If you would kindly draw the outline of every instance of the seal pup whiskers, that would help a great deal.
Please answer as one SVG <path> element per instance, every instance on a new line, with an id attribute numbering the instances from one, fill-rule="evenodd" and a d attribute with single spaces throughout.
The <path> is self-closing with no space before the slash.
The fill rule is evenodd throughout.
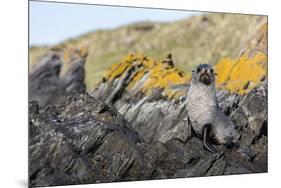
<path id="1" fill-rule="evenodd" d="M 210 65 L 206 64 L 201 64 L 197 66 L 196 70 L 192 71 L 192 75 L 191 86 L 188 92 L 187 97 L 187 106 L 188 124 L 189 132 L 191 132 L 191 127 L 198 137 L 203 138 L 203 146 L 208 150 L 213 153 L 217 152 L 215 148 L 209 143 L 210 137 L 219 144 L 232 145 L 237 144 L 240 135 L 235 129 L 235 127 L 229 117 L 226 116 L 219 107 L 216 95 L 215 86 L 215 74 L 214 70 Z"/>

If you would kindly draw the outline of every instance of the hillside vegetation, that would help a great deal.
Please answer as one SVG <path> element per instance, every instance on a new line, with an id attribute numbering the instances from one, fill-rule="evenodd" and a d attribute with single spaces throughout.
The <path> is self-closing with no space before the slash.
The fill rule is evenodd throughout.
<path id="1" fill-rule="evenodd" d="M 170 53 L 173 55 L 174 65 L 181 71 L 188 72 L 196 65 L 202 63 L 216 64 L 224 58 L 232 59 L 238 56 L 242 47 L 247 43 L 250 36 L 257 31 L 260 26 L 264 21 L 265 17 L 259 16 L 211 13 L 192 17 L 171 23 L 155 23 L 147 22 L 137 23 L 120 27 L 112 30 L 103 30 L 90 32 L 76 38 L 65 41 L 57 46 L 67 45 L 67 47 L 84 48 L 88 48 L 88 55 L 85 66 L 86 75 L 85 80 L 88 89 L 92 88 L 100 81 L 112 64 L 118 62 L 125 56 L 129 54 L 144 54 L 156 60 Z M 54 46 L 39 46 L 30 48 L 30 62 L 31 66 L 37 62 L 40 56 L 44 54 L 47 50 Z M 68 51 L 64 54 L 68 57 L 67 52 L 72 53 Z"/>

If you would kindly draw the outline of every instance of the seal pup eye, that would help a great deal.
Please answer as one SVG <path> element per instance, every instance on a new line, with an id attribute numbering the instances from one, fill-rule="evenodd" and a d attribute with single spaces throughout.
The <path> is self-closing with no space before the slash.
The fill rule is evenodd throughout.
<path id="1" fill-rule="evenodd" d="M 213 71 L 215 70 L 211 69 L 210 68 L 210 72 L 214 75 L 217 76 L 218 74 Z"/>
<path id="2" fill-rule="evenodd" d="M 197 69 L 198 74 L 201 70 L 201 68 L 199 66 Z"/>

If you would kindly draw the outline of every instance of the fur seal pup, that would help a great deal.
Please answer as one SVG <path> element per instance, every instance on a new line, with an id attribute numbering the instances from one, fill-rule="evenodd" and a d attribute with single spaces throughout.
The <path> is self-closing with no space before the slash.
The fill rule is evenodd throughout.
<path id="1" fill-rule="evenodd" d="M 210 139 L 213 139 L 216 143 L 231 146 L 235 145 L 240 137 L 239 133 L 236 131 L 235 127 L 229 117 L 226 116 L 219 107 L 216 95 L 215 86 L 215 78 L 216 74 L 211 66 L 207 64 L 201 64 L 197 66 L 196 70 L 192 71 L 192 76 L 191 85 L 187 95 L 187 106 L 188 124 L 189 134 L 193 130 L 197 136 L 203 138 L 203 146 L 208 150 L 213 153 L 217 152 L 215 148 L 209 143 Z"/>

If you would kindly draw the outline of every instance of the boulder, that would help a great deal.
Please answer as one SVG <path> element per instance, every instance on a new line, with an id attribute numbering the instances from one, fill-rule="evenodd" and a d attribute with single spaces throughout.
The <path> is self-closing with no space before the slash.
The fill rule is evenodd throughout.
<path id="1" fill-rule="evenodd" d="M 50 50 L 49 52 L 42 56 L 38 63 L 34 65 L 30 71 L 29 76 L 29 101 L 36 100 L 40 106 L 45 106 L 49 104 L 57 104 L 63 100 L 67 96 L 79 93 L 86 93 L 86 87 L 84 81 L 85 74 L 84 65 L 86 60 L 87 54 L 72 53 L 71 49 L 63 49 L 65 50 L 55 48 Z M 65 58 L 67 53 L 70 53 L 72 57 Z"/>
<path id="2" fill-rule="evenodd" d="M 142 146 L 139 144 L 140 138 L 123 117 L 113 108 L 85 94 L 80 94 L 66 99 L 60 107 L 49 105 L 44 108 L 40 108 L 36 102 L 31 102 L 29 107 L 30 109 L 30 136 L 29 147 L 30 165 L 30 169 L 29 173 L 31 186 L 47 186 L 73 184 L 135 180 L 151 178 L 153 164 L 150 163 L 151 159 L 145 156 Z"/>

